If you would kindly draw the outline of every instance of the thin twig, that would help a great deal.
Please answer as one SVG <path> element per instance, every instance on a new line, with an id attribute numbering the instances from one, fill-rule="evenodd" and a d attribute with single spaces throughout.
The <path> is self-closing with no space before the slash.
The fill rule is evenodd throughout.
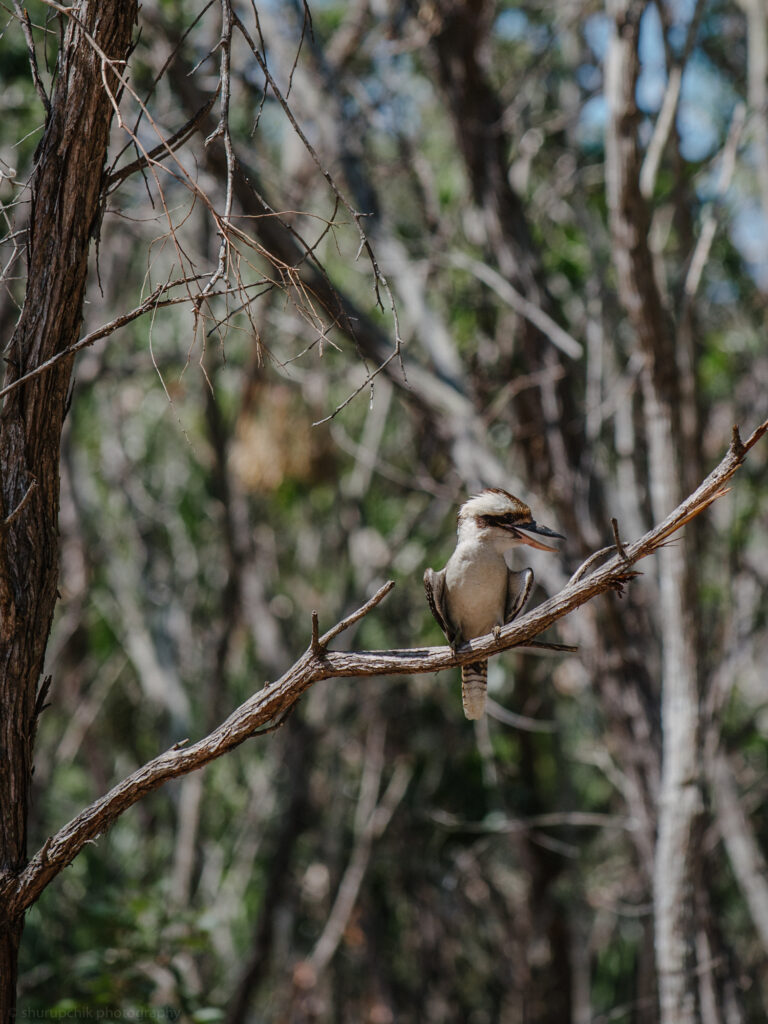
<path id="1" fill-rule="evenodd" d="M 385 598 L 395 586 L 395 582 L 391 580 L 385 584 L 362 606 L 356 611 L 342 620 L 320 638 L 318 644 L 321 649 L 325 649 L 334 638 L 365 616 Z"/>
<path id="2" fill-rule="evenodd" d="M 226 168 L 225 208 L 218 231 L 220 240 L 217 268 L 203 291 L 202 296 L 206 297 L 225 275 L 230 243 L 227 230 L 231 220 L 234 186 L 235 163 L 229 124 L 230 93 L 231 81 L 230 64 L 233 24 L 233 13 L 230 0 L 220 0 L 222 15 L 222 33 L 218 46 L 221 52 L 219 82 L 221 101 L 220 119 L 215 129 L 205 140 L 206 147 L 218 137 L 222 138 L 225 150 Z"/>
<path id="3" fill-rule="evenodd" d="M 159 297 L 164 292 L 196 279 L 196 277 L 187 277 L 174 281 L 159 285 L 140 305 L 129 311 L 120 315 L 77 341 L 77 342 L 51 357 L 0 390 L 0 399 L 7 395 L 31 380 L 48 371 L 61 360 L 82 350 L 150 311 L 171 306 L 191 302 L 188 295 L 163 299 Z M 237 289 L 227 288 L 214 293 L 218 295 L 230 294 Z"/>
<path id="4" fill-rule="evenodd" d="M 34 86 L 43 105 L 48 117 L 51 113 L 51 104 L 40 77 L 35 48 L 28 11 L 22 8 L 17 0 L 13 0 L 14 9 L 21 25 L 27 46 L 30 67 Z"/>
<path id="5" fill-rule="evenodd" d="M 473 274 L 476 278 L 493 290 L 498 296 L 545 335 L 563 353 L 573 359 L 579 359 L 583 354 L 583 346 L 558 324 L 539 306 L 532 302 L 515 289 L 507 279 L 486 264 L 460 253 L 454 253 L 450 258 L 450 263 Z"/>
<path id="6" fill-rule="evenodd" d="M 488 715 L 496 720 L 519 730 L 529 732 L 554 733 L 559 729 L 556 722 L 536 719 L 510 711 L 488 696 L 486 706 Z"/>
<path id="7" fill-rule="evenodd" d="M 706 265 L 717 228 L 718 207 L 722 202 L 730 185 L 736 162 L 736 157 L 746 118 L 746 108 L 744 104 L 737 104 L 733 112 L 727 138 L 721 154 L 721 166 L 720 175 L 715 196 L 706 209 L 699 235 L 689 265 L 684 284 L 684 294 L 687 302 L 691 302 L 697 293 L 703 272 Z"/>
<path id="8" fill-rule="evenodd" d="M 680 96 L 684 68 L 694 45 L 704 5 L 702 0 L 698 0 L 689 25 L 682 53 L 679 58 L 669 70 L 667 86 L 661 107 L 639 176 L 639 187 L 641 193 L 646 199 L 652 197 L 662 156 L 674 123 Z"/>
<path id="9" fill-rule="evenodd" d="M 311 614 L 311 650 L 315 653 L 321 653 L 324 649 L 319 641 L 319 618 L 317 610 L 313 610 Z"/>
<path id="10" fill-rule="evenodd" d="M 577 569 L 572 575 L 569 580 L 567 586 L 574 584 L 583 578 L 589 570 L 599 561 L 616 550 L 615 545 L 611 545 L 602 548 L 590 555 Z"/>
<path id="11" fill-rule="evenodd" d="M 393 294 L 387 281 L 380 268 L 372 246 L 362 226 L 363 218 L 368 215 L 355 209 L 336 183 L 333 177 L 323 164 L 319 156 L 296 119 L 286 99 L 282 94 L 270 71 L 264 58 L 237 13 L 232 11 L 232 20 L 248 44 L 268 83 L 293 129 L 328 184 L 336 198 L 350 214 L 358 230 L 359 240 L 358 256 L 365 250 L 373 271 L 376 301 L 383 312 L 384 306 L 381 297 L 381 288 L 386 293 L 389 307 L 394 322 L 394 351 L 387 363 L 395 358 L 399 360 L 401 372 L 405 375 L 401 354 L 402 342 L 398 314 Z M 362 387 L 369 386 L 373 397 L 373 382 L 375 377 L 384 367 L 380 367 L 370 374 Z M 336 415 L 344 405 L 334 411 L 330 418 Z"/>
<path id="12" fill-rule="evenodd" d="M 626 554 L 620 538 L 617 519 L 614 516 L 611 521 L 616 549 L 621 557 L 626 561 Z"/>
<path id="13" fill-rule="evenodd" d="M 535 827 L 612 827 L 631 831 L 638 827 L 638 822 L 630 817 L 593 812 L 554 812 L 535 815 L 524 818 L 494 818 L 490 821 L 471 821 L 443 811 L 435 811 L 431 816 L 434 821 L 443 827 L 474 833 L 485 834 L 526 832 Z"/>
<path id="14" fill-rule="evenodd" d="M 388 786 L 379 803 L 377 798 L 385 762 L 384 751 L 385 729 L 375 721 L 369 731 L 356 815 L 356 836 L 350 858 L 339 885 L 334 902 L 323 929 L 307 962 L 315 977 L 321 974 L 329 964 L 338 948 L 355 905 L 370 857 L 374 840 L 383 833 L 406 790 L 413 771 L 403 760 L 397 762 Z"/>
<path id="15" fill-rule="evenodd" d="M 39 719 L 43 711 L 49 706 L 46 701 L 52 682 L 52 675 L 46 675 L 43 680 L 36 695 L 35 705 L 32 718 L 29 729 L 31 738 L 29 742 L 34 745 Z"/>
<path id="16" fill-rule="evenodd" d="M 575 653 L 579 651 L 578 645 L 570 645 L 568 644 L 531 640 L 524 643 L 516 645 L 515 649 L 527 649 L 548 651 L 552 651 L 560 653 Z"/>
<path id="17" fill-rule="evenodd" d="M 377 367 L 368 373 L 364 381 L 358 386 L 353 391 L 349 396 L 334 409 L 332 413 L 312 423 L 313 427 L 322 425 L 332 420 L 364 390 L 370 386 L 372 395 L 373 383 L 376 377 L 385 370 L 392 361 L 400 358 L 400 354 L 399 350 L 395 350 Z"/>
<path id="18" fill-rule="evenodd" d="M 0 523 L 0 533 L 6 532 L 14 523 L 19 517 L 30 500 L 38 485 L 37 479 L 33 478 L 21 500 L 14 510 Z"/>
<path id="19" fill-rule="evenodd" d="M 198 130 L 199 122 L 210 112 L 218 95 L 218 90 L 211 95 L 207 103 L 180 128 L 173 134 L 144 155 L 108 175 L 103 187 L 106 194 L 110 193 L 121 183 L 133 174 L 161 161 L 166 156 L 171 155 L 187 141 L 194 132 Z"/>

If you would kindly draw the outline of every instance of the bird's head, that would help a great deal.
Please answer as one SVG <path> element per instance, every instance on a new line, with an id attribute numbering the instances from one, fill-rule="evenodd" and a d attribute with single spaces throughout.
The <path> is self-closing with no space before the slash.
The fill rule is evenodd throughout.
<path id="1" fill-rule="evenodd" d="M 565 539 L 563 536 L 535 522 L 528 506 L 505 490 L 494 488 L 485 490 L 471 498 L 461 506 L 458 516 L 458 531 L 460 539 L 467 530 L 475 531 L 504 542 L 505 547 L 511 547 L 517 544 L 524 544 L 540 550 L 556 551 L 556 548 L 528 536 L 531 533 L 553 538 Z"/>

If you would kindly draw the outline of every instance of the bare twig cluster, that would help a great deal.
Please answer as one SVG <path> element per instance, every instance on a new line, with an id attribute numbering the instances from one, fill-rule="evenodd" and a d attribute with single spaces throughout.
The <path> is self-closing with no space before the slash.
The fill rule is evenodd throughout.
<path id="1" fill-rule="evenodd" d="M 301 276 L 301 266 L 306 260 L 317 265 L 316 249 L 326 235 L 346 227 L 338 212 L 346 209 L 359 235 L 359 254 L 365 253 L 370 263 L 376 304 L 391 316 L 394 334 L 392 348 L 374 365 L 365 351 L 357 349 L 365 368 L 364 379 L 328 417 L 332 418 L 365 388 L 372 391 L 376 377 L 401 357 L 401 337 L 395 300 L 363 225 L 365 213 L 354 208 L 330 172 L 324 168 L 269 67 L 264 41 L 255 39 L 228 0 L 220 0 L 221 30 L 217 43 L 205 59 L 219 55 L 219 83 L 178 130 L 166 132 L 150 111 L 149 102 L 160 75 L 147 96 L 141 96 L 126 74 L 125 62 L 111 59 L 79 19 L 76 8 L 45 0 L 45 5 L 60 18 L 74 22 L 101 65 L 101 82 L 126 141 L 106 172 L 103 187 L 104 204 L 132 177 L 140 174 L 152 202 L 159 206 L 166 230 L 151 243 L 155 253 L 167 253 L 164 263 L 153 257 L 147 271 L 144 298 L 129 312 L 110 320 L 0 390 L 0 399 L 61 361 L 142 316 L 149 315 L 153 326 L 156 313 L 165 307 L 186 304 L 192 309 L 193 327 L 188 359 L 198 347 L 198 361 L 203 373 L 207 339 L 214 334 L 223 343 L 238 314 L 245 317 L 250 333 L 260 342 L 261 334 L 254 312 L 254 302 L 275 291 L 281 292 L 311 333 L 309 348 L 321 355 L 339 321 L 325 297 Z M 307 239 L 288 222 L 294 217 L 265 205 L 263 215 L 280 223 L 297 245 L 295 258 L 286 260 L 275 248 L 263 244 L 248 223 L 248 217 L 235 208 L 239 181 L 246 175 L 232 143 L 229 121 L 232 84 L 231 53 L 235 34 L 244 41 L 264 76 L 264 93 L 272 92 L 294 131 L 320 169 L 336 203 L 329 219 L 314 217 L 320 226 L 317 238 Z M 225 183 L 223 210 L 190 169 L 181 150 L 198 131 L 203 133 L 206 152 L 222 147 Z M 199 256 L 193 252 L 183 228 L 196 204 L 202 206 L 213 224 L 219 241 L 213 269 L 199 271 Z M 0 244 L 12 250 L 0 272 L 0 284 L 9 284 L 21 247 L 9 213 L 18 201 L 0 208 L 8 229 Z M 34 85 L 47 111 L 50 103 L 38 70 L 28 13 L 13 4 L 27 44 Z M 192 202 L 178 204 L 170 191 L 178 186 L 186 190 Z M 165 388 L 164 378 L 155 356 L 150 325 L 150 353 Z M 135 159 L 119 163 L 127 149 L 135 151 Z M 158 283 L 156 266 L 166 266 Z M 219 111 L 215 121 L 212 113 L 218 99 Z M 156 138 L 156 145 L 147 144 L 147 136 Z"/>

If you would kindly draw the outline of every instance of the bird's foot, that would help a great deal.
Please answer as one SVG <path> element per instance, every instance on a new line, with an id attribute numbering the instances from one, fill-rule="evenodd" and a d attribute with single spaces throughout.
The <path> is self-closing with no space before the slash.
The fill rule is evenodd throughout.
<path id="1" fill-rule="evenodd" d="M 498 641 L 500 637 L 501 631 L 501 627 L 498 623 L 493 627 L 492 632 L 495 640 Z"/>

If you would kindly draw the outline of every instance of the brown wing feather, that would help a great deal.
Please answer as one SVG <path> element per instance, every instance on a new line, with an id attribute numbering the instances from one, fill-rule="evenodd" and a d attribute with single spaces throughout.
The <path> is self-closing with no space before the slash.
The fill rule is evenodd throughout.
<path id="1" fill-rule="evenodd" d="M 529 567 L 519 572 L 510 571 L 508 576 L 506 605 L 505 612 L 505 624 L 510 622 L 519 615 L 527 602 L 534 580 L 533 572 Z"/>
<path id="2" fill-rule="evenodd" d="M 435 619 L 449 642 L 453 642 L 456 632 L 451 626 L 445 607 L 445 570 L 435 571 L 429 568 L 424 572 L 424 586 L 428 604 Z"/>

